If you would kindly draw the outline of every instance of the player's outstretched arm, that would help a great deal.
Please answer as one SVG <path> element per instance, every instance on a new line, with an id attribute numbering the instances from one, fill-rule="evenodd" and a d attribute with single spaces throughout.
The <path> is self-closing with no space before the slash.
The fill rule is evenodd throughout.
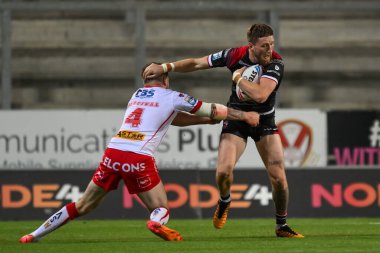
<path id="1" fill-rule="evenodd" d="M 203 102 L 199 109 L 195 112 L 194 113 L 195 115 L 202 116 L 206 116 L 216 120 L 237 120 L 244 121 L 248 124 L 252 126 L 256 126 L 259 124 L 259 120 L 260 116 L 257 112 L 246 112 L 227 107 L 223 105 L 215 103 L 209 103 Z"/>
<path id="2" fill-rule="evenodd" d="M 155 78 L 163 74 L 163 73 L 172 72 L 179 72 L 183 73 L 188 72 L 192 72 L 198 70 L 205 69 L 209 68 L 208 62 L 207 57 L 208 59 L 208 55 L 200 58 L 193 58 L 185 59 L 170 63 L 157 64 L 153 63 L 146 68 L 143 73 L 143 78 L 146 79 Z"/>
<path id="3" fill-rule="evenodd" d="M 216 120 L 212 119 L 209 117 L 203 117 L 194 115 L 189 113 L 183 112 L 179 112 L 172 122 L 171 125 L 182 127 L 186 126 L 202 124 L 216 124 L 220 122 L 220 120 Z"/>

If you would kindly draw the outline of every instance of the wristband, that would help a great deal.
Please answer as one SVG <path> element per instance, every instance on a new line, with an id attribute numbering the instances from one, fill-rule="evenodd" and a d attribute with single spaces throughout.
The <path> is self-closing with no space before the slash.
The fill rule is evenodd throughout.
<path id="1" fill-rule="evenodd" d="M 168 71 L 168 69 L 165 63 L 163 64 L 161 64 L 161 65 L 163 69 L 163 73 L 167 73 Z"/>
<path id="2" fill-rule="evenodd" d="M 203 102 L 202 103 L 200 107 L 194 114 L 198 116 L 204 116 L 208 117 L 212 119 L 218 120 L 222 120 L 226 119 L 228 114 L 228 110 L 226 106 L 219 104 L 215 103 L 211 103 Z"/>
<path id="3" fill-rule="evenodd" d="M 163 69 L 163 73 L 167 73 L 175 70 L 175 66 L 174 63 L 169 63 L 171 64 L 167 63 L 165 63 L 161 64 L 161 65 Z"/>
<path id="4" fill-rule="evenodd" d="M 240 77 L 237 81 L 236 84 L 238 87 L 239 84 L 243 78 L 244 77 Z"/>
<path id="5" fill-rule="evenodd" d="M 241 77 L 241 74 L 239 72 L 235 72 L 232 77 L 232 79 L 236 84 Z"/>
<path id="6" fill-rule="evenodd" d="M 174 72 L 175 68 L 175 67 L 174 63 L 173 63 L 168 64 L 172 67 L 171 68 L 170 70 L 168 68 L 168 71 L 171 71 Z"/>

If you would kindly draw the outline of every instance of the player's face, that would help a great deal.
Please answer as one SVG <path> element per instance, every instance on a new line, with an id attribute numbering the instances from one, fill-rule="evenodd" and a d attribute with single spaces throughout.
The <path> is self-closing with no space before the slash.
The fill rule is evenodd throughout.
<path id="1" fill-rule="evenodd" d="M 274 37 L 272 36 L 269 36 L 265 37 L 259 38 L 255 44 L 250 43 L 250 47 L 252 47 L 255 57 L 260 65 L 264 65 L 264 66 L 270 63 L 272 55 L 272 53 L 274 49 Z"/>

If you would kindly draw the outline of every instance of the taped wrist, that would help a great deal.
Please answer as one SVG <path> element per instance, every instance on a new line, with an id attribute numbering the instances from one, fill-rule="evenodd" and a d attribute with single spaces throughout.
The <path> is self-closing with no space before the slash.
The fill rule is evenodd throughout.
<path id="1" fill-rule="evenodd" d="M 238 72 L 234 72 L 233 76 L 232 77 L 233 82 L 237 84 L 242 78 L 241 74 Z"/>
<path id="2" fill-rule="evenodd" d="M 208 117 L 212 119 L 219 120 L 223 120 L 227 118 L 228 111 L 226 106 L 220 104 L 214 103 L 207 103 L 203 102 L 201 106 L 195 113 L 195 115 L 200 116 L 204 116 Z"/>
<path id="3" fill-rule="evenodd" d="M 175 66 L 174 63 L 165 63 L 161 64 L 161 65 L 163 69 L 163 72 L 166 73 L 170 72 L 175 70 Z"/>
<path id="4" fill-rule="evenodd" d="M 220 104 L 214 103 L 216 104 L 212 104 L 212 113 L 210 117 L 212 119 L 220 120 L 224 120 L 226 119 L 228 114 L 228 110 L 226 106 Z"/>

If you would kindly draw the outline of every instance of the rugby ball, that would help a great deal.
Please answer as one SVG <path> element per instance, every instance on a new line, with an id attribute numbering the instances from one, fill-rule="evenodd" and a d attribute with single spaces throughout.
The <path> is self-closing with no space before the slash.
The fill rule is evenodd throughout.
<path id="1" fill-rule="evenodd" d="M 261 65 L 257 64 L 252 66 L 251 66 L 244 70 L 242 76 L 244 79 L 249 81 L 253 83 L 258 83 L 260 78 L 262 74 L 262 69 Z M 247 101 L 251 100 L 240 88 L 237 84 L 236 87 L 236 94 L 240 101 Z"/>

